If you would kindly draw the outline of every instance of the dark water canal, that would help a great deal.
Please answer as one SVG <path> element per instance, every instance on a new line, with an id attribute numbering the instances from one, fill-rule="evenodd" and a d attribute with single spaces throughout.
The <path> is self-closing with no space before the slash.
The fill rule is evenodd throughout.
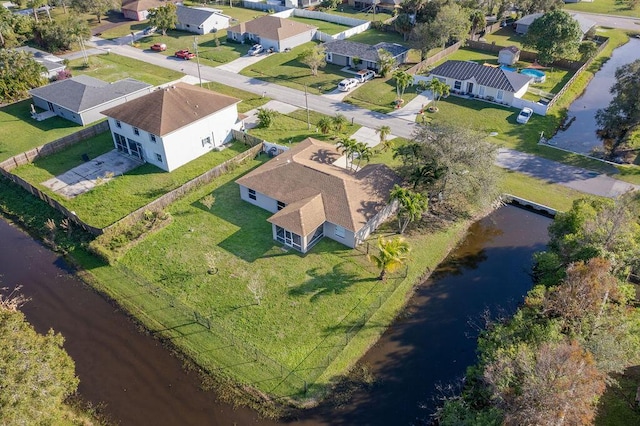
<path id="1" fill-rule="evenodd" d="M 431 279 L 421 285 L 402 316 L 362 360 L 370 366 L 378 381 L 371 392 L 356 393 L 352 402 L 342 409 L 324 405 L 304 413 L 301 419 L 287 423 L 293 425 L 402 425 L 422 423 L 433 408 L 434 385 L 438 383 L 448 383 L 463 375 L 466 367 L 474 362 L 477 330 L 483 312 L 513 311 L 531 285 L 529 274 L 532 254 L 544 248 L 550 219 L 509 205 L 500 209 L 472 226 L 468 238 L 434 273 Z M 182 371 L 180 362 L 174 358 L 153 339 L 140 333 L 123 314 L 70 275 L 59 258 L 26 235 L 0 220 L 0 270 L 3 286 L 24 285 L 23 293 L 33 299 L 23 309 L 29 320 L 41 333 L 52 327 L 66 337 L 65 347 L 76 362 L 76 370 L 80 380 L 80 393 L 88 401 L 107 404 L 104 411 L 122 425 L 271 425 L 276 423 L 257 419 L 257 415 L 248 409 L 237 409 L 215 402 L 215 393 L 200 391 L 197 376 Z"/>

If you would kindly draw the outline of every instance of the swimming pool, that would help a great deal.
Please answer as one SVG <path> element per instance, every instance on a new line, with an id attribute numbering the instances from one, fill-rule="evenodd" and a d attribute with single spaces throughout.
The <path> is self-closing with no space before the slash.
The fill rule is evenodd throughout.
<path id="1" fill-rule="evenodd" d="M 507 71 L 514 72 L 518 70 L 515 68 L 504 65 L 502 65 L 501 64 L 500 69 Z"/>
<path id="2" fill-rule="evenodd" d="M 539 70 L 528 68 L 521 70 L 520 73 L 529 76 L 533 78 L 535 83 L 542 83 L 546 80 L 546 76 L 545 73 Z"/>

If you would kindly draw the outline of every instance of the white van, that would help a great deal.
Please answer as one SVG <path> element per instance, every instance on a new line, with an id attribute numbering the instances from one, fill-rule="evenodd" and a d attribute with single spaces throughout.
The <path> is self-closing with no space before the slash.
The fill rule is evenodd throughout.
<path id="1" fill-rule="evenodd" d="M 358 80 L 354 78 L 349 78 L 341 81 L 338 85 L 338 89 L 341 91 L 345 92 L 349 91 L 354 88 L 358 85 Z"/>
<path id="2" fill-rule="evenodd" d="M 364 69 L 359 71 L 358 71 L 355 78 L 361 83 L 365 83 L 364 82 L 374 78 L 376 74 L 375 73 L 374 71 L 368 69 Z"/>

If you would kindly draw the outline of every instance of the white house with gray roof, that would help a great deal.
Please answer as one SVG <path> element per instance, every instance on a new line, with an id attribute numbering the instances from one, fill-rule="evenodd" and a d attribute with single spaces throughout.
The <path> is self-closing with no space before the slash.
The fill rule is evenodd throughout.
<path id="1" fill-rule="evenodd" d="M 427 81 L 436 78 L 448 85 L 452 93 L 464 94 L 512 106 L 515 99 L 520 99 L 526 93 L 531 81 L 531 77 L 496 67 L 488 66 L 469 61 L 449 60 L 434 68 L 426 79 Z"/>
<path id="2" fill-rule="evenodd" d="M 221 10 L 206 8 L 195 8 L 177 5 L 177 20 L 176 29 L 190 32 L 198 34 L 205 34 L 218 31 L 229 27 L 230 17 L 223 14 Z"/>
<path id="3" fill-rule="evenodd" d="M 318 28 L 314 26 L 270 15 L 267 15 L 227 28 L 227 38 L 232 41 L 243 43 L 260 43 L 266 49 L 272 48 L 277 52 L 293 48 L 313 40 Z"/>
<path id="4" fill-rule="evenodd" d="M 370 69 L 378 71 L 379 67 L 379 55 L 378 51 L 382 49 L 389 52 L 395 60 L 397 65 L 405 63 L 409 48 L 396 43 L 382 42 L 372 45 L 345 40 L 337 40 L 329 42 L 323 44 L 325 50 L 326 62 L 341 66 L 348 66 L 359 69 Z M 360 60 L 359 64 L 354 63 L 356 58 Z"/>
<path id="5" fill-rule="evenodd" d="M 48 85 L 36 88 L 29 91 L 36 106 L 47 111 L 51 111 L 59 116 L 84 126 L 104 118 L 100 111 L 123 103 L 151 92 L 154 86 L 134 79 L 128 78 L 112 83 L 108 83 L 89 76 L 82 75 L 75 77 L 55 82 Z"/>

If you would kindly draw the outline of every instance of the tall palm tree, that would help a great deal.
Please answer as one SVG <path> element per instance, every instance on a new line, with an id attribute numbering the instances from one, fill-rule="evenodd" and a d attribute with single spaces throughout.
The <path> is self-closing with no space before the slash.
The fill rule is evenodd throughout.
<path id="1" fill-rule="evenodd" d="M 354 156 L 357 151 L 357 146 L 358 142 L 354 139 L 345 137 L 336 144 L 346 158 L 346 165 L 348 169 L 352 169 L 351 168 L 353 164 Z"/>
<path id="2" fill-rule="evenodd" d="M 399 70 L 394 72 L 393 76 L 396 81 L 397 98 L 402 101 L 402 97 L 407 87 L 412 84 L 414 79 L 413 75 L 401 70 Z"/>
<path id="3" fill-rule="evenodd" d="M 380 270 L 380 274 L 378 279 L 384 281 L 388 273 L 392 273 L 405 264 L 409 257 L 410 248 L 407 242 L 402 237 L 398 237 L 388 240 L 379 237 L 377 241 L 377 247 L 379 251 L 378 255 L 369 254 L 368 257 L 369 261 L 375 264 Z"/>
<path id="4" fill-rule="evenodd" d="M 391 133 L 391 129 L 389 126 L 383 125 L 376 128 L 376 132 L 379 136 L 380 144 L 382 147 L 381 151 L 387 151 L 388 149 L 393 148 L 393 146 L 392 142 L 387 140 L 387 138 Z"/>
<path id="5" fill-rule="evenodd" d="M 332 118 L 332 122 L 334 130 L 336 134 L 337 135 L 343 133 L 344 130 L 348 123 L 348 122 L 347 118 L 343 115 L 341 114 L 337 114 Z"/>
<path id="6" fill-rule="evenodd" d="M 357 163 L 354 169 L 360 169 L 360 165 L 363 160 L 367 162 L 370 160 L 371 154 L 371 149 L 366 143 L 362 142 L 357 142 L 354 147 L 354 157 L 357 157 Z"/>
<path id="7" fill-rule="evenodd" d="M 450 92 L 450 87 L 445 83 L 436 78 L 433 78 L 429 81 L 428 81 L 425 87 L 433 92 L 434 100 L 434 107 L 437 107 L 438 102 L 442 96 L 448 96 Z"/>
<path id="8" fill-rule="evenodd" d="M 408 224 L 420 218 L 428 206 L 428 199 L 422 194 L 403 188 L 396 184 L 390 194 L 390 201 L 397 201 L 399 205 L 397 214 L 399 230 L 399 234 L 403 234 Z"/>
<path id="9" fill-rule="evenodd" d="M 318 127 L 322 134 L 328 134 L 331 130 L 333 127 L 333 122 L 331 118 L 329 117 L 323 117 L 317 123 Z"/>

